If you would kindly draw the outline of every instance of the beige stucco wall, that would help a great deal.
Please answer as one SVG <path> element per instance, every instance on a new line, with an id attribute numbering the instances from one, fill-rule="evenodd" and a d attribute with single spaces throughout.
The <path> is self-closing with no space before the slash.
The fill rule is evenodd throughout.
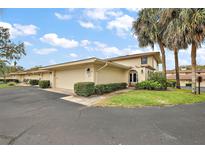
<path id="1" fill-rule="evenodd" d="M 141 58 L 134 58 L 130 59 L 118 60 L 113 61 L 113 62 L 128 66 L 135 67 L 136 66 L 140 66 L 141 64 Z"/>
<path id="2" fill-rule="evenodd" d="M 72 89 L 74 88 L 74 84 L 78 82 L 94 82 L 94 66 L 90 64 L 91 65 L 78 66 L 71 68 L 72 67 L 62 69 L 60 70 L 55 70 L 55 73 L 53 72 L 54 77 L 52 78 L 51 83 L 52 86 L 57 88 Z M 88 74 L 86 70 L 88 70 L 86 69 L 90 68 L 90 73 Z"/>
<path id="3" fill-rule="evenodd" d="M 135 66 L 140 67 L 141 65 L 141 57 L 137 57 L 137 58 L 124 59 L 120 60 L 114 60 L 113 62 L 119 63 L 120 64 L 129 66 L 133 67 L 137 67 Z M 156 59 L 152 56 L 148 56 L 147 59 L 148 57 L 147 62 L 147 64 L 153 67 L 157 70 L 158 70 L 158 68 Z"/>
<path id="4" fill-rule="evenodd" d="M 41 73 L 41 75 L 40 79 L 43 80 L 51 80 L 51 73 L 49 72 L 44 72 L 46 73 Z"/>
<path id="5" fill-rule="evenodd" d="M 180 81 L 180 86 L 186 86 L 187 83 L 191 83 L 191 81 L 187 81 L 184 80 Z M 205 81 L 204 81 L 200 83 L 201 88 L 202 87 L 205 87 Z M 198 86 L 198 81 L 196 84 L 197 88 Z"/>
<path id="6" fill-rule="evenodd" d="M 100 70 L 99 69 L 104 66 L 102 65 L 95 65 L 95 83 L 98 84 L 116 83 L 123 82 L 128 82 L 128 70 L 124 70 L 124 69 L 113 67 L 108 65 L 108 66 Z"/>

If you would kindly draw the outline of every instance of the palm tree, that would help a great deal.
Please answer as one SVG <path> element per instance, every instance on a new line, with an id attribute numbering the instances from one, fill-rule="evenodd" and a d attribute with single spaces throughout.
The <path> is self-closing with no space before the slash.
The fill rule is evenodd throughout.
<path id="1" fill-rule="evenodd" d="M 189 9 L 182 9 L 179 16 L 180 16 L 182 23 L 182 29 L 184 33 L 186 42 L 191 45 L 191 54 L 192 72 L 192 93 L 196 94 L 196 60 L 197 50 L 200 46 L 201 48 L 201 44 L 204 40 L 205 36 L 205 9 L 196 9 L 193 8 Z"/>
<path id="2" fill-rule="evenodd" d="M 164 32 L 163 39 L 165 43 L 167 48 L 174 51 L 175 70 L 176 76 L 176 88 L 180 89 L 180 81 L 179 70 L 179 66 L 178 53 L 180 49 L 187 49 L 188 47 L 188 43 L 186 42 L 184 37 L 185 37 L 182 30 L 182 22 L 179 16 L 181 9 L 163 9 L 161 13 L 160 22 L 161 25 L 167 28 L 166 29 Z"/>
<path id="3" fill-rule="evenodd" d="M 154 44 L 158 44 L 162 55 L 162 70 L 165 77 L 166 79 L 166 63 L 165 50 L 165 46 L 162 38 L 164 30 L 162 26 L 161 28 L 159 22 L 161 8 L 159 9 L 154 8 L 152 9 L 143 9 L 140 11 L 139 12 L 137 20 L 133 22 L 133 26 L 132 27 L 134 31 L 134 35 L 136 35 L 138 39 L 140 48 L 141 47 L 145 47 L 150 46 L 154 49 Z"/>

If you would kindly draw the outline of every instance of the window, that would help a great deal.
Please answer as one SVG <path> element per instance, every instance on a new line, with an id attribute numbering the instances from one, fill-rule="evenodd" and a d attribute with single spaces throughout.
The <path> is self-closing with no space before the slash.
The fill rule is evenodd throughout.
<path id="1" fill-rule="evenodd" d="M 142 57 L 141 60 L 141 64 L 147 64 L 147 57 Z"/>

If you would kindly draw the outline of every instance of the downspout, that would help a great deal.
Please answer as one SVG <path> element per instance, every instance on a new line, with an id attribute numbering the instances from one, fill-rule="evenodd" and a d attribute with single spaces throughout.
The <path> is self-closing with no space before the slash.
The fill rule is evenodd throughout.
<path id="1" fill-rule="evenodd" d="M 105 65 L 104 65 L 96 71 L 96 85 L 97 83 L 98 79 L 98 75 L 97 77 L 99 71 L 103 69 L 108 66 L 108 62 L 106 62 Z"/>

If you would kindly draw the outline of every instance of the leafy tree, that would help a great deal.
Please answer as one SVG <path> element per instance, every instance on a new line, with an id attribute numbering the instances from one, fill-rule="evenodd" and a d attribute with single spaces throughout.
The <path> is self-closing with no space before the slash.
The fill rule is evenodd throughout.
<path id="1" fill-rule="evenodd" d="M 5 62 L 0 62 L 0 77 L 3 77 L 5 83 L 6 77 L 10 72 L 11 70 L 11 68 L 7 66 Z"/>
<path id="2" fill-rule="evenodd" d="M 165 49 L 165 45 L 163 41 L 163 34 L 165 29 L 159 24 L 159 20 L 161 11 L 161 9 L 153 8 L 155 9 L 143 9 L 140 11 L 139 12 L 137 20 L 133 22 L 133 26 L 132 27 L 134 31 L 134 33 L 137 37 L 139 42 L 139 46 L 141 47 L 145 47 L 150 46 L 154 49 L 154 44 L 158 44 L 162 55 L 162 65 L 163 73 L 166 79 L 166 64 Z"/>
<path id="3" fill-rule="evenodd" d="M 10 39 L 9 29 L 7 28 L 0 27 L 0 61 L 3 62 L 17 61 L 18 60 L 24 55 L 26 55 L 24 47 L 24 43 L 19 43 L 17 44 L 13 43 Z"/>

